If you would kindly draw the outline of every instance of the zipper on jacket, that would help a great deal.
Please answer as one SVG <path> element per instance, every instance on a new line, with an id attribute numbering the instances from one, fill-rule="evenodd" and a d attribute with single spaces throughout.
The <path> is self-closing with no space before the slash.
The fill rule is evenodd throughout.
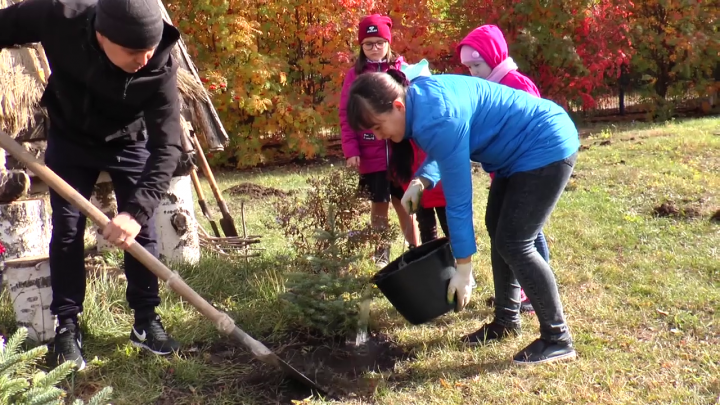
<path id="1" fill-rule="evenodd" d="M 133 78 L 132 76 L 131 76 L 126 79 L 124 87 L 122 99 L 124 100 L 126 99 L 128 86 L 129 86 Z"/>

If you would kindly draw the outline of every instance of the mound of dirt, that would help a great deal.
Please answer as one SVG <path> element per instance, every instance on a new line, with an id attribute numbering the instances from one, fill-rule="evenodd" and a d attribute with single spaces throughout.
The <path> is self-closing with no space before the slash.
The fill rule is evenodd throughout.
<path id="1" fill-rule="evenodd" d="M 685 207 L 678 207 L 673 201 L 669 201 L 661 204 L 653 209 L 653 216 L 658 217 L 666 217 L 686 219 L 700 217 L 702 214 L 697 208 L 689 206 Z"/>
<path id="2" fill-rule="evenodd" d="M 293 339 L 291 343 L 280 347 L 265 344 L 283 360 L 318 384 L 333 398 L 370 397 L 381 380 L 364 376 L 369 372 L 386 374 L 393 371 L 395 364 L 399 361 L 410 357 L 403 349 L 397 346 L 384 335 L 372 335 L 366 345 L 360 348 L 348 346 L 339 339 L 300 336 Z M 275 367 L 259 362 L 241 346 L 232 341 L 223 340 L 202 351 L 206 360 L 219 368 L 223 364 L 243 365 L 243 374 L 227 377 L 235 382 L 238 389 L 251 391 L 258 397 L 263 397 L 270 403 L 286 404 L 294 400 L 299 401 L 312 395 L 312 390 L 291 378 Z"/>
<path id="3" fill-rule="evenodd" d="M 248 196 L 254 199 L 258 199 L 272 197 L 286 197 L 291 196 L 294 192 L 280 190 L 275 188 L 262 186 L 254 183 L 242 183 L 224 190 L 231 195 L 243 195 Z"/>
<path id="4" fill-rule="evenodd" d="M 312 378 L 332 396 L 338 398 L 351 396 L 358 397 L 366 397 L 372 395 L 379 381 L 363 376 L 367 372 L 383 373 L 392 372 L 397 361 L 408 357 L 404 350 L 397 346 L 384 335 L 375 335 L 370 338 L 364 347 L 358 348 L 345 346 L 344 342 L 335 342 L 311 341 L 291 347 L 286 347 L 281 353 L 282 358 L 302 373 Z M 309 390 L 293 382 L 294 389 L 290 390 L 286 395 L 306 397 L 310 394 Z"/>
<path id="5" fill-rule="evenodd" d="M 712 222 L 716 222 L 720 223 L 720 209 L 719 209 L 710 217 L 710 221 Z"/>

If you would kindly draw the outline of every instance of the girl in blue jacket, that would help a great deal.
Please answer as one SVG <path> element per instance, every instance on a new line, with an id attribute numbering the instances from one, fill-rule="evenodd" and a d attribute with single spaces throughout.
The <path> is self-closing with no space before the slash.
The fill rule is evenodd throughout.
<path id="1" fill-rule="evenodd" d="M 416 211 L 423 190 L 432 188 L 441 178 L 447 203 L 446 212 L 452 249 L 457 262 L 457 271 L 449 283 L 448 300 L 456 299 L 456 311 L 463 309 L 470 300 L 473 281 L 471 256 L 477 252 L 473 222 L 471 161 L 481 163 L 485 171 L 497 173 L 488 196 L 485 220 L 491 243 L 491 257 L 496 299 L 494 320 L 463 339 L 467 344 L 483 344 L 519 334 L 520 328 L 520 288 L 524 289 L 534 308 L 540 324 L 540 337 L 514 356 L 514 362 L 520 364 L 542 363 L 575 358 L 576 354 L 565 319 L 553 271 L 534 246 L 534 241 L 556 205 L 573 170 L 579 146 L 578 132 L 568 114 L 554 102 L 532 96 L 525 92 L 474 77 L 447 74 L 415 78 L 410 84 L 401 71 L 392 70 L 387 73 L 367 73 L 359 76 L 352 85 L 347 106 L 348 123 L 356 130 L 372 130 L 377 138 L 399 142 L 405 139 L 414 140 L 427 155 L 403 197 L 402 204 L 408 212 Z"/>

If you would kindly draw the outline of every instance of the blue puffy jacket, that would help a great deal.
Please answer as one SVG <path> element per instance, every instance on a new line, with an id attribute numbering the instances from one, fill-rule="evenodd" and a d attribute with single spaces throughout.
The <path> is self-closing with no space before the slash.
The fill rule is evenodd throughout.
<path id="1" fill-rule="evenodd" d="M 577 129 L 564 109 L 552 101 L 536 97 L 525 92 L 470 76 L 445 74 L 415 78 L 408 89 L 406 99 L 406 127 L 405 138 L 414 140 L 427 154 L 427 159 L 415 174 L 429 179 L 432 188 L 441 178 L 447 203 L 447 218 L 452 248 L 456 258 L 465 258 L 477 252 L 473 222 L 471 161 L 481 163 L 486 172 L 496 172 L 496 177 L 508 177 L 517 172 L 529 171 L 569 157 L 578 150 L 580 144 Z"/>

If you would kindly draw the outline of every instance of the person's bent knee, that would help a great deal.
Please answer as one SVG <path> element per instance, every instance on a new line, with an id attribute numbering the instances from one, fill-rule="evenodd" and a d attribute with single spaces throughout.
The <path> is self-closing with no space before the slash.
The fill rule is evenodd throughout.
<path id="1" fill-rule="evenodd" d="M 51 223 L 52 223 L 52 242 L 55 244 L 69 245 L 75 243 L 84 243 L 84 236 L 85 228 L 84 224 L 79 224 L 78 218 L 58 218 L 53 216 Z"/>
<path id="2" fill-rule="evenodd" d="M 510 237 L 501 232 L 495 235 L 494 246 L 500 255 L 507 264 L 511 266 L 516 265 L 520 265 L 532 260 L 532 256 L 536 249 L 534 244 L 534 240 L 528 241 Z"/>

